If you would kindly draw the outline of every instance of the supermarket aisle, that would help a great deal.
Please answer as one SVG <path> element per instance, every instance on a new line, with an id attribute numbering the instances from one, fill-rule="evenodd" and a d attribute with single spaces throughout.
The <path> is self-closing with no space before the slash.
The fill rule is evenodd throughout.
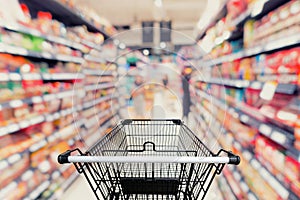
<path id="1" fill-rule="evenodd" d="M 150 118 L 155 119 L 168 119 L 173 118 L 180 119 L 182 116 L 182 105 L 180 100 L 176 95 L 171 93 L 168 89 L 164 89 L 160 91 L 155 93 L 155 95 L 152 109 L 151 110 L 151 114 Z"/>
<path id="2" fill-rule="evenodd" d="M 146 118 L 159 119 L 168 119 L 166 118 L 181 119 L 182 117 L 182 105 L 181 90 L 180 85 L 176 85 L 177 81 L 174 81 L 174 85 L 170 85 L 173 87 L 166 88 L 156 87 L 154 90 L 154 96 L 153 100 L 152 107 L 146 114 Z M 83 176 L 78 176 L 77 180 L 73 183 L 61 197 L 60 200 L 67 200 L 88 199 L 95 199 L 94 195 L 89 187 L 88 183 Z M 210 189 L 207 195 L 206 199 L 223 200 L 222 196 L 217 186 L 217 182 L 218 181 L 214 180 Z M 186 124 L 190 124 L 187 120 Z"/>

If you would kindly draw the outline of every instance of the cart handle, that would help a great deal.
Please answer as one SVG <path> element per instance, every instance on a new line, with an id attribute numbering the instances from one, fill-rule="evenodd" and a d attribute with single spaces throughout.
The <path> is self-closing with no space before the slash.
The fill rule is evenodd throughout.
<path id="1" fill-rule="evenodd" d="M 80 153 L 80 155 L 83 155 L 82 151 L 80 149 L 76 148 L 77 149 L 69 150 L 65 151 L 65 152 L 60 154 L 57 159 L 59 164 L 69 163 L 68 158 L 69 157 L 70 157 L 72 152 L 76 151 Z"/>
<path id="2" fill-rule="evenodd" d="M 203 157 L 181 156 L 127 156 L 69 156 L 67 151 L 64 153 L 58 156 L 58 161 L 60 164 L 69 163 L 125 163 L 216 163 L 231 164 L 238 165 L 240 162 L 240 157 L 235 155 L 230 155 L 227 157 L 224 156 L 220 157 Z"/>

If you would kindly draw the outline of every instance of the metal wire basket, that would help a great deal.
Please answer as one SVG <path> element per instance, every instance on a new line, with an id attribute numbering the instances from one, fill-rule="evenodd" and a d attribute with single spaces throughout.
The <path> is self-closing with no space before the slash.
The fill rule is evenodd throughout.
<path id="1" fill-rule="evenodd" d="M 195 200 L 204 198 L 216 174 L 220 174 L 225 164 L 239 164 L 240 157 L 222 149 L 216 154 L 212 153 L 198 138 L 181 120 L 134 120 L 128 119 L 123 121 L 116 126 L 105 136 L 92 147 L 87 152 L 83 153 L 78 149 L 66 151 L 58 156 L 58 163 L 73 163 L 79 173 L 83 173 L 87 180 L 97 199 L 123 200 L 124 199 L 184 199 Z M 70 155 L 76 153 L 76 155 Z"/>

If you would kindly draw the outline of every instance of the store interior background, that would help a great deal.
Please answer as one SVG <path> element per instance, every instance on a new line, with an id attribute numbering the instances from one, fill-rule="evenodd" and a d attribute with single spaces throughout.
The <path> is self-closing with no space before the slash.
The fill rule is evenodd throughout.
<path id="1" fill-rule="evenodd" d="M 42 0 L 1 0 L 0 5 L 0 170 L 0 199 L 94 199 L 87 183 L 77 172 L 73 165 L 61 165 L 57 163 L 57 155 L 68 149 L 80 148 L 85 150 L 106 134 L 123 118 L 181 118 L 216 153 L 220 148 L 229 149 L 242 158 L 240 166 L 227 166 L 214 182 L 206 199 L 300 199 L 300 102 L 299 95 L 300 73 L 300 0 L 185 0 L 126 0 Z M 191 69 L 191 77 L 189 81 L 191 101 L 189 115 L 184 117 L 182 79 L 182 73 L 188 65 Z M 134 93 L 142 89 L 144 94 L 143 116 L 139 116 L 135 110 Z M 144 80 L 143 86 L 135 87 L 134 82 L 138 75 Z M 162 80 L 167 73 L 169 83 L 164 87 Z"/>

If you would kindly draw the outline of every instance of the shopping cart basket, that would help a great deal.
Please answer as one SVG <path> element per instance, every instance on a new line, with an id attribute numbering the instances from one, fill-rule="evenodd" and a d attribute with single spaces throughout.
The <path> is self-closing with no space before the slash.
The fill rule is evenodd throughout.
<path id="1" fill-rule="evenodd" d="M 216 174 L 220 174 L 225 164 L 239 164 L 240 157 L 222 149 L 216 154 L 212 153 L 184 123 L 180 120 L 134 120 L 128 119 L 122 121 L 85 153 L 83 153 L 78 149 L 66 151 L 58 156 L 58 163 L 73 163 L 79 173 L 83 173 L 97 198 L 98 199 L 122 200 L 126 199 L 182 199 L 195 200 L 204 198 Z"/>

